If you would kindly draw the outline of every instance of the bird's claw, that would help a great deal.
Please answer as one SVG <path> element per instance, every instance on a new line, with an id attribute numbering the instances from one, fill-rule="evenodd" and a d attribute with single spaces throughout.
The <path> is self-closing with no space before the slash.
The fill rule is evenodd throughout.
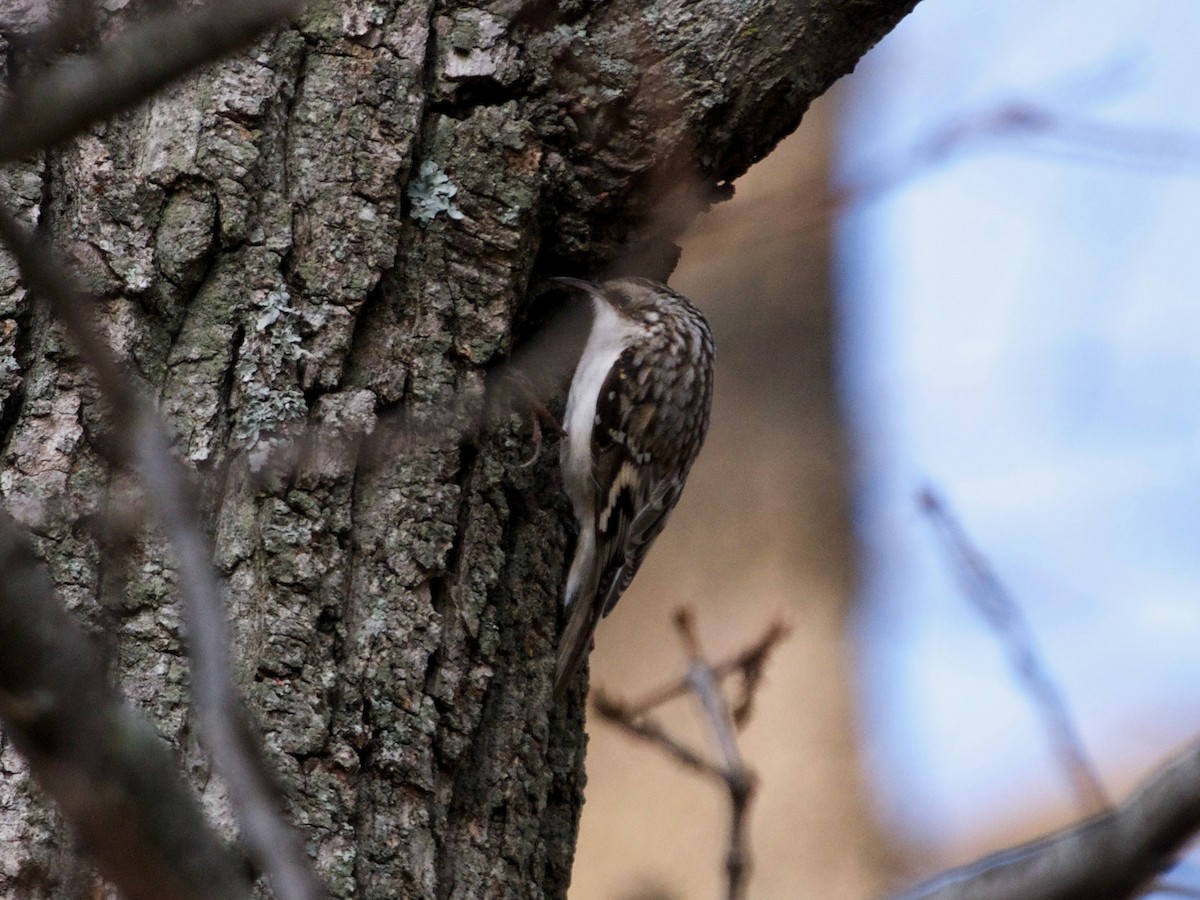
<path id="1" fill-rule="evenodd" d="M 539 400 L 528 396 L 531 408 L 532 439 L 534 444 L 534 452 L 529 460 L 521 464 L 521 468 L 531 467 L 539 458 L 544 438 L 542 428 L 543 422 L 547 425 L 551 433 L 555 438 L 560 440 L 566 437 L 566 432 L 544 404 Z"/>
<path id="2" fill-rule="evenodd" d="M 531 416 L 532 438 L 534 445 L 534 453 L 529 460 L 521 464 L 522 469 L 531 466 L 539 459 L 544 438 L 543 425 L 557 440 L 566 437 L 566 431 L 541 400 L 528 376 L 518 371 L 509 374 L 509 382 L 528 404 Z"/>

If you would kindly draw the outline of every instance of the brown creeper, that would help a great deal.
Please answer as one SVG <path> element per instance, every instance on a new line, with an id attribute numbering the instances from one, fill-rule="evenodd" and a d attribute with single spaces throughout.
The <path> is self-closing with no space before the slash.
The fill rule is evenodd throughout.
<path id="1" fill-rule="evenodd" d="M 569 618 L 558 649 L 554 696 L 560 699 L 590 649 L 599 620 L 610 612 L 634 576 L 677 501 L 707 431 L 713 387 L 714 342 L 707 320 L 687 299 L 664 285 L 642 278 L 625 278 L 596 285 L 575 279 L 555 279 L 584 291 L 592 298 L 593 318 L 588 340 L 572 379 L 565 416 L 566 439 L 560 446 L 562 476 L 579 525 L 579 535 L 563 601 Z"/>

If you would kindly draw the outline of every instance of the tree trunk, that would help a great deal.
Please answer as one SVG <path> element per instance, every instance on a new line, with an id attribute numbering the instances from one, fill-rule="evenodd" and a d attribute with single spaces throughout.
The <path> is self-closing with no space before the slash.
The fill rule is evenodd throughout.
<path id="1" fill-rule="evenodd" d="M 812 2 L 799 11 L 763 1 L 714 11 L 689 4 L 495 2 L 488 6 L 330 0 L 245 54 L 201 73 L 56 151 L 3 171 L 0 197 L 54 235 L 100 298 L 105 333 L 158 401 L 178 437 L 177 451 L 201 475 L 219 570 L 227 580 L 240 678 L 312 854 L 336 897 L 543 897 L 566 893 L 581 798 L 583 747 L 581 696 L 555 708 L 549 696 L 561 579 L 572 527 L 550 450 L 529 468 L 529 428 L 514 416 L 480 432 L 484 371 L 510 356 L 530 286 L 549 274 L 625 269 L 664 279 L 674 262 L 673 239 L 689 218 L 797 124 L 806 107 L 916 2 Z M 168 549 L 138 519 L 135 479 L 105 464 L 110 424 L 83 365 L 0 257 L 0 411 L 4 442 L 0 487 L 5 506 L 34 534 L 60 593 L 107 644 L 116 678 L 178 750 L 213 820 L 231 824 L 224 787 L 201 754 L 186 700 L 188 679 Z M 0 751 L 0 894 L 27 897 L 70 897 L 94 890 L 8 741 Z M 10 73 L 28 64 L 21 39 L 37 26 L 19 0 L 0 0 L 0 50 Z M 101 20 L 101 41 L 119 24 Z"/>

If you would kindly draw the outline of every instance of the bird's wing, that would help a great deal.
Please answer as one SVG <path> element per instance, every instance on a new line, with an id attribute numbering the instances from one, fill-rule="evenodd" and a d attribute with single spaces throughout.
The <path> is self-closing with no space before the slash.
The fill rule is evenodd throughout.
<path id="1" fill-rule="evenodd" d="M 669 510 L 674 506 L 675 500 L 671 497 L 672 485 L 665 481 L 660 481 L 649 499 L 630 523 L 624 536 L 622 558 L 619 566 L 611 566 L 602 572 L 598 595 L 604 598 L 600 606 L 603 616 L 607 616 L 633 580 L 652 542 L 664 528 Z"/>
<path id="2" fill-rule="evenodd" d="M 674 501 L 672 480 L 662 476 L 661 463 L 652 451 L 651 436 L 655 434 L 658 408 L 644 379 L 636 377 L 646 369 L 637 362 L 638 349 L 630 348 L 617 359 L 603 386 L 597 402 L 597 415 L 592 437 L 595 482 L 597 487 L 596 528 L 599 575 L 597 598 L 600 615 L 607 615 L 631 582 L 653 539 L 661 532 Z"/>

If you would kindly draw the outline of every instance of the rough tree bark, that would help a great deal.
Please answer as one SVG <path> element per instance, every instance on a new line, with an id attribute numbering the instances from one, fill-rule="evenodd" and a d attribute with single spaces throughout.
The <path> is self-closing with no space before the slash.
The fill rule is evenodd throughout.
<path id="1" fill-rule="evenodd" d="M 55 151 L 2 171 L 0 195 L 74 257 L 101 303 L 106 334 L 153 395 L 178 435 L 177 451 L 199 472 L 235 631 L 239 675 L 314 857 L 336 897 L 563 896 L 568 882 L 583 772 L 582 696 L 557 709 L 548 701 L 558 601 L 570 526 L 552 452 L 528 469 L 529 431 L 515 416 L 477 437 L 485 370 L 507 358 L 529 309 L 527 289 L 547 274 L 626 269 L 665 278 L 679 227 L 797 124 L 806 107 L 912 7 L 916 0 L 698 5 L 681 2 L 496 2 L 481 5 L 328 0 L 241 56 L 210 68 Z M 72 348 L 0 256 L 0 497 L 35 537 L 60 594 L 107 644 L 119 682 L 179 751 L 214 822 L 231 825 L 224 788 L 200 752 L 186 700 L 187 674 L 168 551 L 131 511 L 139 503 L 133 478 L 106 465 L 106 412 Z M 68 897 L 96 889 L 9 743 L 0 746 L 0 895 Z M 9 74 L 41 64 L 24 40 L 41 24 L 41 5 L 0 0 L 0 55 Z M 91 40 L 103 41 L 140 9 L 102 13 Z"/>

